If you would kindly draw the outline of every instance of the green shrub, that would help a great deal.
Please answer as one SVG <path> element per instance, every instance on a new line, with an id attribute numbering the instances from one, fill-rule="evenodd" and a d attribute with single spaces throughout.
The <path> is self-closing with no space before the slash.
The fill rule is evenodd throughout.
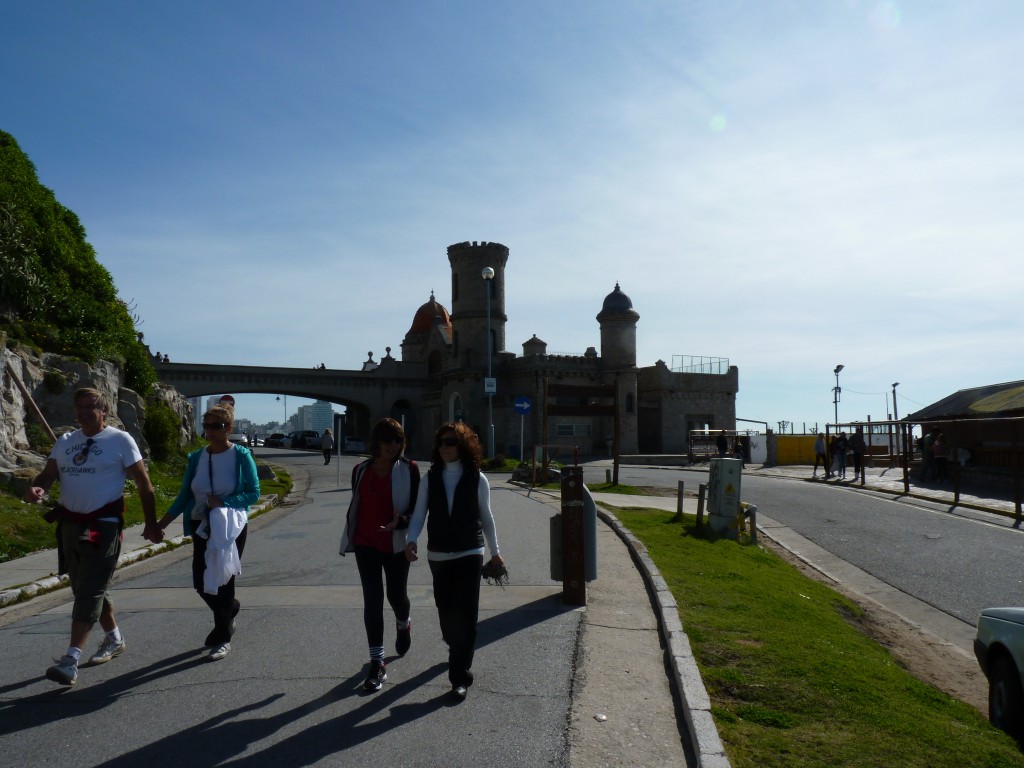
<path id="1" fill-rule="evenodd" d="M 35 422 L 30 422 L 25 425 L 25 430 L 29 445 L 32 450 L 45 456 L 48 455 L 54 443 L 41 425 Z"/>
<path id="2" fill-rule="evenodd" d="M 110 273 L 100 264 L 77 215 L 59 203 L 51 190 L 40 184 L 34 166 L 11 135 L 0 130 L 0 303 L 7 305 L 14 316 L 5 325 L 15 340 L 32 343 L 40 349 L 80 359 L 91 365 L 101 358 L 121 365 L 127 386 L 145 397 L 157 378 L 138 334 L 132 307 L 118 296 Z"/>
<path id="3" fill-rule="evenodd" d="M 146 417 L 143 426 L 143 434 L 150 447 L 152 458 L 157 461 L 165 461 L 180 451 L 179 438 L 179 416 L 163 402 L 153 401 L 147 405 Z"/>
<path id="4" fill-rule="evenodd" d="M 63 392 L 67 385 L 67 378 L 61 373 L 57 371 L 47 371 L 44 375 L 43 382 L 46 389 L 50 394 L 57 395 Z"/>

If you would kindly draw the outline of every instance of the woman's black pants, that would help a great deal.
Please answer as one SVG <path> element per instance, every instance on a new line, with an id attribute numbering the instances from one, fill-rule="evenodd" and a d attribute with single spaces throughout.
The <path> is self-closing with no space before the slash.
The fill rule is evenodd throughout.
<path id="1" fill-rule="evenodd" d="M 470 686 L 473 681 L 472 667 L 476 640 L 481 577 L 483 555 L 473 555 L 450 560 L 440 561 L 428 560 L 433 579 L 434 598 L 438 613 L 442 636 L 449 648 L 449 680 L 453 686 Z"/>
<path id="2" fill-rule="evenodd" d="M 196 591 L 213 612 L 215 625 L 207 640 L 208 644 L 215 645 L 230 641 L 232 633 L 231 626 L 233 618 L 238 612 L 240 605 L 235 597 L 235 577 L 231 578 L 228 583 L 220 587 L 216 595 L 207 594 L 204 590 L 205 556 L 208 540 L 193 534 L 193 560 L 192 565 L 193 585 Z M 246 524 L 235 541 L 240 559 L 244 550 L 248 527 Z"/>

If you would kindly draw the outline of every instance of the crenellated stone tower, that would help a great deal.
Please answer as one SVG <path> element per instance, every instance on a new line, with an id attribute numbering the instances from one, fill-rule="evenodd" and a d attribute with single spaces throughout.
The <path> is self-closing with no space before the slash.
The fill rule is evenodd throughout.
<path id="1" fill-rule="evenodd" d="M 487 361 L 487 334 L 488 290 L 492 291 L 490 301 L 491 351 L 492 358 L 505 349 L 505 330 L 507 319 L 505 311 L 505 268 L 510 250 L 502 244 L 476 241 L 449 245 L 447 252 L 451 267 L 452 299 L 453 364 L 457 368 L 486 371 Z M 492 280 L 483 280 L 482 270 L 487 267 L 493 268 L 495 274 Z"/>

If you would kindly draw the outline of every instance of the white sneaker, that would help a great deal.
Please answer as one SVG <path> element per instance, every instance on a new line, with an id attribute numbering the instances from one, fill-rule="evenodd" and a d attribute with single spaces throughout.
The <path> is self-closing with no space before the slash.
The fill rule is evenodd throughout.
<path id="1" fill-rule="evenodd" d="M 105 637 L 94 655 L 88 660 L 87 665 L 90 666 L 106 663 L 126 650 L 126 643 L 123 637 L 119 642 L 115 642 Z"/>
<path id="2" fill-rule="evenodd" d="M 224 659 L 229 653 L 231 649 L 231 645 L 230 642 L 224 642 L 212 648 L 208 656 L 209 661 L 218 661 Z"/>
<path id="3" fill-rule="evenodd" d="M 52 666 L 47 669 L 46 674 L 47 679 L 59 683 L 63 685 L 72 686 L 77 682 L 77 663 L 73 656 L 65 655 Z"/>

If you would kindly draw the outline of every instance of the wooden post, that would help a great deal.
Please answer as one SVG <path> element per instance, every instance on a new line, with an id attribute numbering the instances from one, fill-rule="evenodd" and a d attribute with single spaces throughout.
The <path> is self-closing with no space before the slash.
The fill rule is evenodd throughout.
<path id="1" fill-rule="evenodd" d="M 703 522 L 707 485 L 705 484 L 699 484 L 698 495 L 698 509 L 696 523 L 696 528 L 699 529 L 703 526 Z"/>
<path id="2" fill-rule="evenodd" d="M 683 521 L 684 501 L 684 481 L 677 481 L 677 509 L 674 521 L 679 522 Z"/>
<path id="3" fill-rule="evenodd" d="M 563 602 L 569 605 L 585 606 L 587 602 L 586 585 L 584 520 L 583 499 L 583 467 L 577 465 L 561 469 L 561 489 L 563 584 Z"/>

